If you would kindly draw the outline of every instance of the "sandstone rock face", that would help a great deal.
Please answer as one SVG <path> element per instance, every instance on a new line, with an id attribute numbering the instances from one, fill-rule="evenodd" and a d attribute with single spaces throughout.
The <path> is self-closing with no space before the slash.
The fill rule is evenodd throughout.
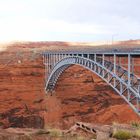
<path id="1" fill-rule="evenodd" d="M 16 49 L 11 52 L 7 50 L 7 52 L 1 52 L 0 63 L 0 125 L 5 128 L 10 126 L 21 127 L 31 127 L 40 128 L 52 125 L 65 128 L 70 126 L 77 121 L 91 122 L 100 123 L 110 123 L 115 121 L 118 122 L 128 123 L 134 120 L 140 120 L 139 118 L 121 97 L 116 94 L 111 87 L 110 87 L 98 77 L 89 71 L 81 67 L 73 66 L 66 70 L 59 79 L 54 92 L 53 96 L 48 95 L 46 96 L 44 89 L 45 82 L 44 77 L 44 67 L 41 55 L 33 51 L 29 51 L 30 49 L 26 47 L 27 50 L 17 54 L 17 49 L 19 46 Z M 20 46 L 24 48 L 26 45 L 24 46 Z"/>
<path id="2" fill-rule="evenodd" d="M 44 83 L 44 67 L 42 63 L 42 57 L 38 57 L 38 59 L 31 59 L 32 53 L 30 55 L 26 54 L 26 53 L 22 56 L 15 57 L 16 53 L 17 52 L 14 52 L 10 53 L 6 53 L 3 55 L 3 59 L 0 59 L 0 112 L 0 123 L 4 128 L 7 127 L 24 127 L 43 128 L 44 126 L 44 119 L 41 114 L 42 112 L 46 112 L 45 102 Z M 8 63 L 8 62 L 10 58 L 11 63 Z M 6 57 L 7 55 L 8 59 L 7 61 Z M 20 59 L 21 63 L 18 63 Z"/>
<path id="3" fill-rule="evenodd" d="M 11 124 L 10 127 L 17 127 L 22 128 L 26 127 L 31 128 L 44 128 L 44 121 L 42 117 L 40 116 L 35 115 L 31 115 L 29 116 L 22 116 L 18 117 L 14 116 L 13 118 L 12 115 L 9 119 L 9 123 Z"/>

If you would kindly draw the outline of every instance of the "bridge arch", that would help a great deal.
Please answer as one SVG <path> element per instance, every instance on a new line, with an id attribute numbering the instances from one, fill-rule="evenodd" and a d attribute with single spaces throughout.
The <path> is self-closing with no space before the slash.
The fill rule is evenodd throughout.
<path id="1" fill-rule="evenodd" d="M 140 107 L 139 109 L 140 101 L 140 95 L 136 85 L 134 85 L 134 81 L 137 80 L 137 76 L 136 76 L 133 74 L 130 75 L 130 78 L 133 78 L 133 82 L 130 82 L 131 85 L 130 86 L 127 77 L 127 70 L 124 68 L 119 66 L 115 66 L 115 74 L 114 71 L 114 64 L 108 61 L 104 61 L 104 63 L 102 63 L 102 60 L 98 58 L 98 60 L 93 60 L 80 56 L 67 56 L 56 63 L 53 68 L 50 74 L 46 83 L 46 91 L 50 91 L 54 90 L 56 84 L 58 79 L 60 76 L 69 66 L 74 65 L 78 65 L 83 67 L 89 70 L 97 75 L 102 79 L 116 91 L 128 104 L 132 107 L 134 111 L 140 115 Z M 133 87 L 132 85 L 133 83 Z"/>

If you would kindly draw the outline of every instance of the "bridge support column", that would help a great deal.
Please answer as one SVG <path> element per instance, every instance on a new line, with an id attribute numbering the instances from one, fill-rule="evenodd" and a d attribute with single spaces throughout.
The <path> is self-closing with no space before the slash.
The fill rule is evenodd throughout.
<path id="1" fill-rule="evenodd" d="M 114 75 L 116 75 L 116 54 L 114 54 Z M 114 87 L 116 87 L 116 78 L 114 76 Z"/>
<path id="2" fill-rule="evenodd" d="M 131 59 L 131 73 L 134 75 L 134 58 L 132 56 Z M 131 82 L 132 87 L 134 84 L 134 76 L 133 76 L 132 75 Z"/>
<path id="3" fill-rule="evenodd" d="M 97 57 L 95 53 L 94 56 L 94 61 L 96 62 L 97 61 L 96 58 Z M 94 66 L 94 71 L 96 71 L 96 63 Z"/>
<path id="4" fill-rule="evenodd" d="M 51 63 L 51 70 L 54 66 L 54 55 L 52 53 L 51 58 L 52 65 Z"/>
<path id="5" fill-rule="evenodd" d="M 47 54 L 46 59 L 46 64 L 47 62 L 46 69 L 46 74 L 48 79 L 49 75 L 49 54 Z"/>
<path id="6" fill-rule="evenodd" d="M 44 54 L 43 57 L 43 62 L 45 66 L 45 84 L 48 78 L 48 55 Z"/>
<path id="7" fill-rule="evenodd" d="M 60 54 L 57 54 L 58 59 L 56 60 L 60 61 Z"/>
<path id="8" fill-rule="evenodd" d="M 134 58 L 132 56 L 131 61 L 131 70 L 133 74 L 134 72 Z"/>
<path id="9" fill-rule="evenodd" d="M 88 54 L 87 54 L 87 55 L 88 60 L 90 55 Z"/>
<path id="10" fill-rule="evenodd" d="M 130 79 L 131 77 L 130 78 L 131 70 L 131 56 L 132 55 L 128 54 L 128 87 L 130 87 L 131 83 Z"/>
<path id="11" fill-rule="evenodd" d="M 121 58 L 122 57 L 118 56 L 118 66 L 121 67 Z"/>
<path id="12" fill-rule="evenodd" d="M 58 56 L 59 55 L 55 54 L 55 65 L 58 61 Z"/>
<path id="13" fill-rule="evenodd" d="M 103 53 L 102 58 L 102 64 L 104 68 L 105 60 L 105 55 Z M 105 74 L 105 73 L 104 69 L 103 72 L 103 78 Z"/>
<path id="14" fill-rule="evenodd" d="M 55 66 L 55 54 L 52 55 L 53 67 Z"/>
<path id="15" fill-rule="evenodd" d="M 50 72 L 50 54 L 48 54 L 48 76 Z"/>

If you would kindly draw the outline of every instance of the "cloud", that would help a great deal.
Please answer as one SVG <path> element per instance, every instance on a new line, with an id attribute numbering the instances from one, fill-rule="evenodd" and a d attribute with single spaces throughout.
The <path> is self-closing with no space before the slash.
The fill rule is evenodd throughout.
<path id="1" fill-rule="evenodd" d="M 106 40 L 110 40 L 113 34 L 119 34 L 115 39 L 120 39 L 139 38 L 140 36 L 139 32 L 140 26 L 140 18 L 139 16 L 140 10 L 138 6 L 140 2 L 139 0 L 108 0 L 104 1 L 100 0 L 55 0 L 39 0 L 41 1 L 35 0 L 5 0 L 0 2 L 0 41 L 10 40 L 58 40 L 83 41 Z"/>
<path id="2" fill-rule="evenodd" d="M 93 35 L 100 34 L 108 34 L 109 32 L 110 31 L 106 31 L 102 26 L 96 25 L 73 23 L 69 23 L 64 21 L 58 20 L 39 19 L 27 18 L 19 18 L 21 17 L 14 19 L 13 18 L 9 19 L 9 18 L 2 21 L 0 21 L 0 39 L 1 41 L 10 40 L 41 40 L 42 36 L 49 36 L 49 34 L 61 34 L 89 34 Z"/>

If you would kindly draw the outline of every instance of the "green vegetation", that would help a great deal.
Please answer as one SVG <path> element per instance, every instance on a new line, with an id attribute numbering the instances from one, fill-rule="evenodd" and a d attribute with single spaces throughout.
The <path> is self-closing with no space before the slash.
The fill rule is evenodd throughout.
<path id="1" fill-rule="evenodd" d="M 62 137 L 63 135 L 63 133 L 58 129 L 49 129 L 50 134 L 48 134 L 52 137 Z"/>
<path id="2" fill-rule="evenodd" d="M 36 135 L 49 134 L 50 132 L 42 129 L 38 131 L 37 130 Z"/>
<path id="3" fill-rule="evenodd" d="M 127 131 L 118 130 L 117 133 L 116 131 L 114 135 L 113 133 L 113 137 L 118 139 L 121 140 L 127 140 L 132 138 L 133 136 L 133 134 Z"/>
<path id="4" fill-rule="evenodd" d="M 140 128 L 140 122 L 134 121 L 132 122 L 131 123 L 132 127 L 136 128 Z"/>

